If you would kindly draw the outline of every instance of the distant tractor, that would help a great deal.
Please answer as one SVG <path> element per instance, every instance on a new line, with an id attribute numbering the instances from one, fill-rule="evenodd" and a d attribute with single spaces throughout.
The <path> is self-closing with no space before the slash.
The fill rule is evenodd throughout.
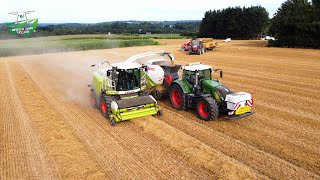
<path id="1" fill-rule="evenodd" d="M 105 61 L 91 66 L 96 68 L 93 73 L 93 84 L 89 85 L 91 88 L 91 105 L 100 109 L 102 115 L 110 120 L 111 125 L 114 126 L 116 122 L 119 122 L 139 117 L 154 115 L 162 115 L 162 111 L 158 105 L 156 100 L 144 90 L 146 87 L 146 68 L 137 63 L 116 63 L 111 65 L 109 62 Z"/>
<path id="2" fill-rule="evenodd" d="M 227 114 L 231 117 L 228 119 L 234 119 L 251 115 L 253 114 L 252 109 L 253 101 L 250 93 L 241 92 L 237 93 L 233 92 L 227 87 L 220 83 L 219 79 L 212 79 L 212 72 L 220 71 L 220 77 L 222 78 L 223 74 L 221 70 L 217 69 L 213 70 L 211 66 L 206 65 L 199 63 L 193 63 L 182 67 L 183 70 L 182 79 L 178 79 L 174 81 L 170 84 L 171 89 L 170 92 L 170 99 L 172 106 L 176 109 L 180 110 L 184 110 L 188 108 L 193 108 L 197 109 L 197 113 L 200 118 L 206 120 L 212 120 L 218 117 L 219 113 L 223 114 Z"/>
<path id="3" fill-rule="evenodd" d="M 190 44 L 189 55 L 193 54 L 197 54 L 200 55 L 204 53 L 205 51 L 204 45 L 202 41 L 199 39 L 194 39 L 196 40 L 192 40 L 192 42 Z"/>
<path id="4" fill-rule="evenodd" d="M 181 51 L 189 51 L 191 47 L 191 45 L 190 45 L 192 41 L 192 39 L 188 41 L 181 46 Z"/>
<path id="5" fill-rule="evenodd" d="M 161 51 L 163 52 L 150 52 L 136 55 L 129 58 L 124 62 L 130 63 L 134 62 L 146 66 L 147 70 L 146 83 L 146 87 L 145 91 L 146 91 L 158 100 L 169 96 L 170 87 L 170 83 L 179 78 L 178 72 L 182 66 L 175 64 L 174 59 L 174 55 L 169 52 Z"/>

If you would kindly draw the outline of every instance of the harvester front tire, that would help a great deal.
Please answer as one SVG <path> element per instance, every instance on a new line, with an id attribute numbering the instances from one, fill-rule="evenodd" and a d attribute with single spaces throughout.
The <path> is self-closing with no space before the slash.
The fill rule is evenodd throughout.
<path id="1" fill-rule="evenodd" d="M 197 52 L 198 55 L 201 55 L 201 51 L 202 53 L 201 49 L 198 49 Z"/>
<path id="2" fill-rule="evenodd" d="M 176 84 L 175 84 L 173 85 L 172 86 L 170 92 L 170 100 L 171 104 L 175 109 L 180 110 L 185 110 L 186 108 L 186 97 L 182 90 L 180 86 Z"/>
<path id="3" fill-rule="evenodd" d="M 217 118 L 219 114 L 219 108 L 217 104 L 213 98 L 211 97 L 207 97 L 203 98 L 200 98 L 197 103 L 197 113 L 199 117 L 200 118 L 204 120 L 209 121 Z"/>
<path id="4" fill-rule="evenodd" d="M 113 98 L 109 96 L 103 95 L 105 96 L 101 96 L 100 99 L 100 107 L 101 113 L 105 118 L 109 118 L 109 116 L 111 113 L 111 103 L 113 100 Z"/>

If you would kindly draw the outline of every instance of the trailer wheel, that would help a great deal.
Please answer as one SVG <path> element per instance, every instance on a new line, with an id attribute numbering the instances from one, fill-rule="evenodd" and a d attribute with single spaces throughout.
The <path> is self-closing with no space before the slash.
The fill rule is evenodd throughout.
<path id="1" fill-rule="evenodd" d="M 170 92 L 170 100 L 171 104 L 175 109 L 182 110 L 186 109 L 186 99 L 184 94 L 180 86 L 176 84 L 172 85 Z"/>
<path id="2" fill-rule="evenodd" d="M 91 105 L 94 109 L 95 108 L 97 107 L 96 96 L 94 91 L 92 90 L 91 89 L 91 94 L 90 99 Z"/>
<path id="3" fill-rule="evenodd" d="M 217 104 L 213 98 L 211 97 L 206 97 L 204 98 L 200 98 L 198 101 L 197 106 L 197 110 L 198 116 L 202 119 L 207 121 L 212 120 L 217 118 L 219 114 L 219 109 Z"/>

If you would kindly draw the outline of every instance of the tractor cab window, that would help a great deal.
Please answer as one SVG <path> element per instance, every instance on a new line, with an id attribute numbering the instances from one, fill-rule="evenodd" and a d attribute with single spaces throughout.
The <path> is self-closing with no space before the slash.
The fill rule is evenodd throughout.
<path id="1" fill-rule="evenodd" d="M 205 69 L 207 70 L 203 70 L 199 71 L 199 80 L 206 79 L 212 80 L 211 79 L 211 70 L 209 69 Z"/>
<path id="2" fill-rule="evenodd" d="M 120 69 L 116 71 L 118 71 L 119 72 L 118 77 L 118 81 L 117 90 L 120 91 L 126 91 L 133 90 L 139 88 L 140 70 L 138 69 L 131 69 L 123 70 L 125 69 Z"/>
<path id="3" fill-rule="evenodd" d="M 195 72 L 191 71 L 184 70 L 183 75 L 183 79 L 184 79 L 188 82 L 192 84 L 196 83 L 195 82 Z"/>

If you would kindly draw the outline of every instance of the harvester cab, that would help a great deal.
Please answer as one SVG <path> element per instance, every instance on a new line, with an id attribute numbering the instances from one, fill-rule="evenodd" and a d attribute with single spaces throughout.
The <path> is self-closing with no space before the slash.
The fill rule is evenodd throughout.
<path id="1" fill-rule="evenodd" d="M 106 61 L 94 65 L 93 77 L 93 83 L 91 86 L 91 103 L 93 107 L 98 107 L 105 118 L 108 118 L 113 126 L 118 122 L 149 115 L 162 115 L 162 112 L 158 105 L 156 100 L 150 95 L 145 95 L 147 94 L 144 90 L 146 87 L 146 68 L 137 63 L 119 63 L 111 64 Z"/>
<path id="2" fill-rule="evenodd" d="M 131 57 L 124 62 L 129 63 L 134 62 L 138 63 L 144 66 L 146 66 L 147 70 L 146 79 L 146 89 L 148 92 L 150 94 L 158 100 L 169 95 L 170 83 L 179 78 L 179 71 L 182 65 L 176 65 L 174 59 L 174 55 L 169 52 L 163 51 L 161 52 L 152 52 L 140 54 Z"/>
<path id="3" fill-rule="evenodd" d="M 219 79 L 212 79 L 212 72 L 220 72 L 220 77 L 222 77 L 223 73 L 221 69 L 214 69 L 210 66 L 199 63 L 193 63 L 182 67 L 183 71 L 182 79 L 175 80 L 171 85 L 170 96 L 171 103 L 173 107 L 179 110 L 183 110 L 189 108 L 196 108 L 198 115 L 201 119 L 207 120 L 211 120 L 217 118 L 220 113 L 231 115 L 229 119 L 233 119 L 242 117 L 247 116 L 253 114 L 251 108 L 253 104 L 253 101 L 250 93 L 240 92 L 242 93 L 236 93 L 231 90 L 227 87 L 220 83 Z"/>

